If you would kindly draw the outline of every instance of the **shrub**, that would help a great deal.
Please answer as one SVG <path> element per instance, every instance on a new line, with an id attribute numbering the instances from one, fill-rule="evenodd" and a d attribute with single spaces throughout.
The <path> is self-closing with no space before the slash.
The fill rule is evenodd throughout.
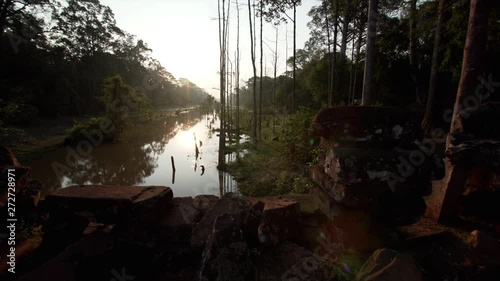
<path id="1" fill-rule="evenodd" d="M 293 179 L 288 171 L 281 171 L 278 177 L 275 182 L 276 186 L 274 190 L 274 193 L 278 195 L 285 194 L 289 194 L 293 183 Z"/>
<path id="2" fill-rule="evenodd" d="M 34 141 L 34 139 L 26 133 L 26 131 L 20 129 L 12 128 L 4 128 L 0 122 L 0 143 L 1 143 L 8 146 L 15 146 L 21 144 L 32 144 Z"/>
<path id="3" fill-rule="evenodd" d="M 305 164 L 311 160 L 312 153 L 314 146 L 308 133 L 311 124 L 316 112 L 308 108 L 300 107 L 298 111 L 286 121 L 283 127 L 282 136 L 284 143 L 284 147 L 283 156 L 293 163 L 301 163 Z"/>
<path id="4" fill-rule="evenodd" d="M 308 177 L 300 175 L 287 171 L 281 171 L 278 177 L 275 182 L 275 187 L 273 191 L 272 190 L 273 195 L 292 194 L 305 194 L 309 192 L 315 184 Z"/>
<path id="5" fill-rule="evenodd" d="M 0 99 L 0 119 L 4 122 L 9 125 L 26 125 L 30 123 L 37 116 L 38 112 L 37 108 L 29 104 L 14 102 L 10 102 L 3 105 Z"/>
<path id="6" fill-rule="evenodd" d="M 105 134 L 101 131 L 105 141 L 123 142 L 127 139 L 135 123 L 149 121 L 152 117 L 152 108 L 150 100 L 144 95 L 133 90 L 129 85 L 125 84 L 119 76 L 109 78 L 105 81 L 103 95 L 99 98 L 104 104 L 106 108 L 106 113 L 105 117 L 97 118 L 92 118 L 86 122 L 76 123 L 70 131 L 67 142 L 71 143 L 75 143 L 86 138 L 84 131 L 101 130 L 100 125 L 103 118 L 108 118 L 107 122 L 111 122 L 113 129 L 111 133 Z"/>
<path id="7" fill-rule="evenodd" d="M 103 95 L 99 98 L 105 104 L 106 110 L 106 115 L 118 128 L 123 120 L 124 124 L 128 121 L 136 122 L 141 121 L 146 121 L 151 119 L 152 109 L 151 101 L 144 94 L 134 91 L 130 86 L 123 82 L 120 76 L 115 76 L 105 80 Z"/>
<path id="8" fill-rule="evenodd" d="M 299 177 L 295 177 L 292 185 L 292 189 L 291 193 L 296 194 L 304 194 L 309 193 L 309 192 L 315 185 L 310 178 L 309 178 L 305 176 L 297 176 Z"/>
<path id="9" fill-rule="evenodd" d="M 95 130 L 103 134 L 103 141 L 110 141 L 114 139 L 119 132 L 115 132 L 114 130 L 109 134 L 105 134 L 101 129 L 101 123 L 104 117 L 98 118 L 92 118 L 85 122 L 76 122 L 71 129 L 68 136 L 66 140 L 67 143 L 76 143 L 82 140 L 86 140 L 87 136 L 83 132 L 91 132 Z"/>

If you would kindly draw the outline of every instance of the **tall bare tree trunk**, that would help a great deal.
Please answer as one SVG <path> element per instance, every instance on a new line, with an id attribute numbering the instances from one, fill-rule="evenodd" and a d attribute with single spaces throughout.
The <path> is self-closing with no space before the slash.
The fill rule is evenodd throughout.
<path id="1" fill-rule="evenodd" d="M 376 30 L 378 14 L 378 0 L 369 0 L 368 28 L 367 32 L 366 51 L 365 60 L 364 79 L 363 83 L 362 104 L 363 106 L 367 106 L 371 105 L 372 101 L 373 89 L 373 85 L 375 52 L 375 48 Z"/>
<path id="2" fill-rule="evenodd" d="M 283 114 L 285 114 L 287 113 L 287 109 L 288 91 L 288 25 L 286 24 L 285 44 L 286 47 L 285 52 L 285 86 L 284 95 Z"/>
<path id="3" fill-rule="evenodd" d="M 229 38 L 228 34 L 229 32 L 230 14 L 231 0 L 228 1 L 227 11 L 225 31 L 225 38 L 226 42 L 225 49 L 226 64 L 225 66 L 226 82 L 226 86 L 225 90 L 226 92 L 227 116 L 225 129 L 225 133 L 227 133 L 230 142 L 232 141 L 231 136 L 231 128 L 232 124 L 230 107 L 231 103 L 230 98 L 232 85 L 230 88 L 230 80 L 232 73 L 232 64 L 229 57 L 228 53 L 229 47 Z M 231 63 L 231 71 L 227 77 L 228 67 Z"/>
<path id="4" fill-rule="evenodd" d="M 416 27 L 417 7 L 416 9 L 417 0 L 411 0 L 410 5 L 410 46 L 409 51 L 410 69 L 412 81 L 413 81 L 416 100 L 418 104 L 421 104 L 420 92 L 418 76 L 417 48 Z"/>
<path id="5" fill-rule="evenodd" d="M 349 92 L 347 103 L 347 105 L 351 105 L 352 96 L 354 95 L 353 91 L 353 87 L 354 75 L 355 75 L 354 70 L 355 67 L 353 66 L 352 62 L 354 62 L 354 49 L 355 39 L 354 35 L 352 40 L 351 55 L 351 63 L 349 81 Z"/>
<path id="6" fill-rule="evenodd" d="M 329 18 L 330 7 L 329 6 L 330 1 L 323 1 L 323 6 L 325 17 L 326 28 L 327 34 L 327 50 L 329 55 L 329 59 L 328 80 L 327 101 L 327 102 L 330 107 L 330 102 L 331 98 L 330 98 L 333 94 L 333 89 L 332 76 L 331 74 L 333 61 L 332 63 L 331 48 L 331 34 Z"/>
<path id="7" fill-rule="evenodd" d="M 478 85 L 478 79 L 482 74 L 484 68 L 486 56 L 486 50 L 488 38 L 488 25 L 491 0 L 471 0 L 469 23 L 464 51 L 461 75 L 452 120 L 450 131 L 450 137 L 447 143 L 448 147 L 453 141 L 453 136 L 459 135 L 464 133 L 463 123 L 464 117 L 468 108 L 467 98 L 471 97 L 475 98 L 475 90 Z"/>
<path id="8" fill-rule="evenodd" d="M 262 137 L 262 104 L 263 76 L 263 56 L 264 58 L 263 49 L 263 14 L 262 16 L 263 8 L 263 1 L 261 0 L 259 1 L 260 7 L 260 70 L 259 91 L 259 138 L 261 141 Z"/>
<path id="9" fill-rule="evenodd" d="M 359 62 L 360 58 L 361 47 L 362 35 L 362 31 L 360 31 L 359 36 L 357 40 L 356 53 L 354 69 L 354 73 L 353 90 L 352 89 L 353 92 L 351 104 L 354 104 L 357 88 L 357 81 Z"/>
<path id="10" fill-rule="evenodd" d="M 445 8 L 448 0 L 440 0 L 439 4 L 438 17 L 436 25 L 433 53 L 431 65 L 431 70 L 429 86 L 427 97 L 425 114 L 421 126 L 427 136 L 430 133 L 433 127 L 434 115 L 436 108 L 435 102 L 435 98 L 437 90 L 439 75 L 440 56 L 440 52 L 442 36 L 442 31 L 444 22 L 444 18 Z"/>
<path id="11" fill-rule="evenodd" d="M 274 70 L 273 89 L 273 136 L 275 132 L 276 116 L 276 101 L 277 81 L 277 73 L 278 53 L 278 42 L 279 30 L 277 26 L 276 27 L 275 47 L 274 58 Z"/>
<path id="12" fill-rule="evenodd" d="M 345 61 L 348 39 L 349 24 L 351 19 L 350 18 L 351 0 L 344 0 L 344 8 L 343 15 L 342 32 L 341 30 L 342 35 L 340 53 L 339 63 L 342 67 Z"/>
<path id="13" fill-rule="evenodd" d="M 236 0 L 237 16 L 237 41 L 236 62 L 236 111 L 237 109 L 236 116 L 236 126 L 237 138 L 239 141 L 240 135 L 240 96 L 239 98 L 240 90 L 239 82 L 240 78 L 240 27 L 240 23 L 239 4 L 238 0 Z"/>
<path id="14" fill-rule="evenodd" d="M 294 13 L 293 20 L 293 30 L 294 28 L 293 35 L 293 82 L 292 101 L 292 114 L 295 113 L 295 107 L 296 87 L 296 9 L 297 3 L 298 2 L 294 1 L 293 12 Z"/>
<path id="15" fill-rule="evenodd" d="M 256 2 L 257 1 L 253 0 L 253 32 L 254 30 L 253 39 L 253 46 L 255 54 L 255 58 L 256 57 L 257 41 L 256 32 L 257 34 L 256 23 Z"/>
<path id="16" fill-rule="evenodd" d="M 363 36 L 365 25 L 366 19 L 366 9 L 367 7 L 365 1 L 362 1 L 362 5 L 358 24 L 358 36 L 356 49 L 355 68 L 355 72 L 354 81 L 352 101 L 351 104 L 354 104 L 357 87 L 357 78 L 358 70 L 360 59 L 361 49 L 363 40 Z"/>
<path id="17" fill-rule="evenodd" d="M 229 65 L 229 74 L 227 70 L 226 71 L 227 74 L 226 79 L 226 109 L 227 113 L 226 126 L 226 132 L 228 136 L 228 137 L 230 144 L 232 140 L 231 135 L 231 128 L 232 124 L 231 115 L 231 106 L 230 108 L 231 102 L 231 91 L 232 87 L 231 83 L 232 71 L 232 63 L 229 59 L 229 55 L 228 57 L 226 66 L 227 65 Z"/>
<path id="18" fill-rule="evenodd" d="M 338 22 L 339 4 L 339 0 L 335 0 L 334 22 L 334 28 L 333 49 L 332 57 L 331 74 L 332 88 L 329 97 L 329 106 L 332 107 L 333 105 L 333 96 L 336 91 L 335 90 L 337 87 L 336 79 L 337 65 L 336 61 L 337 59 L 337 51 L 338 29 Z"/>
<path id="19" fill-rule="evenodd" d="M 220 123 L 220 132 L 219 143 L 218 166 L 222 168 L 225 164 L 225 121 L 225 71 L 225 62 L 226 64 L 225 53 L 226 53 L 225 46 L 226 42 L 225 37 L 225 0 L 222 0 L 222 19 L 221 16 L 221 1 L 219 0 L 218 3 L 219 30 L 220 59 Z"/>
<path id="20" fill-rule="evenodd" d="M 249 22 L 250 29 L 251 47 L 251 55 L 253 70 L 253 124 L 253 142 L 255 146 L 257 143 L 257 111 L 256 104 L 257 106 L 256 95 L 256 77 L 257 73 L 256 68 L 255 61 L 254 34 L 252 26 L 252 6 L 250 2 L 250 0 L 248 0 Z"/>

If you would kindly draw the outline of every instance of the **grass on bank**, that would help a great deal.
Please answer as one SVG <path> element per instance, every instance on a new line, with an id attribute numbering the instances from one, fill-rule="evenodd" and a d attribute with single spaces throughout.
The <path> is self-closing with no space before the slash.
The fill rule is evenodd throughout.
<path id="1" fill-rule="evenodd" d="M 63 117 L 61 118 L 36 118 L 28 125 L 20 127 L 2 127 L 0 134 L 0 142 L 4 145 L 11 149 L 18 159 L 22 160 L 40 156 L 45 152 L 57 149 L 64 145 L 64 140 L 68 133 L 68 131 L 75 122 L 74 118 L 68 117 Z"/>
<path id="2" fill-rule="evenodd" d="M 69 117 L 51 118 L 37 117 L 28 125 L 21 127 L 7 128 L 0 126 L 0 143 L 9 147 L 20 161 L 24 160 L 39 157 L 44 153 L 49 151 L 56 150 L 64 146 L 66 138 L 71 135 L 71 131 L 82 126 L 88 130 L 94 128 L 95 130 L 95 121 L 91 122 L 92 119 L 100 119 L 97 117 L 92 118 L 86 117 Z M 151 115 L 151 121 L 163 120 L 174 117 L 200 108 L 193 108 L 177 109 L 163 109 L 153 111 Z"/>
<path id="3" fill-rule="evenodd" d="M 262 135 L 255 147 L 252 142 L 236 145 L 228 146 L 228 151 L 248 150 L 244 157 L 234 162 L 228 163 L 226 169 L 237 180 L 239 192 L 247 196 L 270 196 L 290 194 L 300 194 L 307 193 L 315 185 L 309 177 L 309 164 L 314 158 L 313 144 L 308 135 L 308 130 L 314 114 L 311 110 L 301 109 L 293 116 L 277 115 L 274 134 L 273 130 L 273 114 L 262 115 Z M 252 112 L 243 112 L 240 116 L 241 133 L 252 136 Z"/>

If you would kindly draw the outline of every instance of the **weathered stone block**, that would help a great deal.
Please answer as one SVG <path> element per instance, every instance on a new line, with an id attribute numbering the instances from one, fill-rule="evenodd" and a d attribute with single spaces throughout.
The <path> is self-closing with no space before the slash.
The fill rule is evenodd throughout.
<path id="1" fill-rule="evenodd" d="M 368 182 L 364 183 L 345 184 L 337 183 L 331 178 L 325 174 L 323 168 L 319 166 L 313 166 L 311 169 L 313 179 L 320 187 L 315 193 L 316 199 L 327 216 L 332 217 L 340 213 L 345 209 L 354 209 L 363 211 L 370 214 L 371 217 L 381 223 L 388 225 L 403 225 L 415 222 L 425 212 L 425 204 L 420 191 L 414 186 L 402 186 L 393 192 L 389 187 L 384 186 L 379 183 L 372 183 Z"/>
<path id="2" fill-rule="evenodd" d="M 384 190 L 390 189 L 392 192 L 412 186 L 416 186 L 422 189 L 422 185 L 429 184 L 431 175 L 430 168 L 426 164 L 430 161 L 421 150 L 414 150 L 394 149 L 390 150 L 361 148 L 337 148 L 326 151 L 324 161 L 320 161 L 323 165 L 325 173 L 336 183 L 342 184 L 354 188 L 359 186 L 370 187 L 369 189 Z M 423 189 L 421 193 L 427 192 Z M 364 192 L 370 192 L 368 189 Z"/>
<path id="3" fill-rule="evenodd" d="M 164 213 L 157 215 L 160 232 L 169 242 L 178 242 L 189 243 L 192 230 L 200 215 L 200 211 L 194 207 L 192 197 L 183 197 L 181 198 L 173 198 L 171 202 L 169 202 L 165 208 Z"/>
<path id="4" fill-rule="evenodd" d="M 239 219 L 227 213 L 223 213 L 216 218 L 202 255 L 202 264 L 200 270 L 200 280 L 227 281 L 239 280 L 244 281 L 255 280 L 249 253 L 248 245 L 243 238 L 242 231 L 239 225 Z"/>
<path id="5" fill-rule="evenodd" d="M 252 205 L 250 201 L 246 199 L 237 196 L 231 193 L 227 193 L 219 199 L 207 213 L 193 229 L 191 240 L 191 246 L 196 249 L 203 247 L 207 240 L 212 230 L 213 224 L 216 218 L 223 213 L 227 213 L 239 220 L 244 217 L 244 213 L 248 212 Z"/>
<path id="6" fill-rule="evenodd" d="M 340 107 L 328 108 L 319 112 L 314 119 L 311 129 L 311 135 L 343 145 L 358 146 L 371 146 L 375 145 L 380 146 L 392 147 L 397 145 L 402 146 L 413 143 L 416 140 L 422 139 L 422 132 L 419 125 L 420 121 L 416 114 L 400 108 L 394 107 L 379 107 L 341 106 Z"/>
<path id="7" fill-rule="evenodd" d="M 150 214 L 155 214 L 155 208 L 161 208 L 162 204 L 169 202 L 173 196 L 172 190 L 168 187 L 158 186 L 110 186 L 90 185 L 88 186 L 74 186 L 60 189 L 46 197 L 46 204 L 48 211 L 77 213 L 82 216 L 87 218 L 91 221 L 95 221 L 109 224 L 116 223 L 126 216 L 133 213 L 147 220 Z"/>
<path id="8" fill-rule="evenodd" d="M 489 139 L 483 139 L 479 140 L 475 140 L 465 141 L 455 146 L 449 146 L 444 153 L 453 165 L 461 165 L 465 167 L 484 167 L 492 171 L 500 172 L 500 141 Z"/>
<path id="9" fill-rule="evenodd" d="M 261 221 L 258 230 L 258 234 L 261 245 L 274 246 L 281 242 L 297 237 L 300 232 L 299 226 L 300 220 L 300 203 L 286 199 L 275 199 L 277 200 L 267 201 L 264 208 Z"/>
<path id="10" fill-rule="evenodd" d="M 193 202 L 193 206 L 200 211 L 200 214 L 202 218 L 213 206 L 219 199 L 219 197 L 214 195 L 197 195 L 196 197 L 195 195 Z"/>
<path id="11" fill-rule="evenodd" d="M 411 256 L 407 254 L 401 253 L 388 249 L 379 249 L 371 256 L 358 273 L 355 279 L 357 281 L 398 281 L 402 280 L 409 281 L 422 281 L 425 279 Z"/>
<path id="12" fill-rule="evenodd" d="M 300 280 L 309 281 L 325 281 L 336 280 L 337 276 L 335 272 L 329 268 L 325 262 L 317 257 L 309 251 L 295 244 L 287 242 L 283 242 L 274 248 L 270 248 L 262 253 L 257 266 L 257 275 L 255 280 L 260 281 Z"/>
<path id="13" fill-rule="evenodd" d="M 253 203 L 249 211 L 244 213 L 244 215 L 241 219 L 240 225 L 243 232 L 243 237 L 251 247 L 257 247 L 259 244 L 258 229 L 261 222 L 263 212 L 266 204 L 261 201 L 256 201 L 258 202 Z"/>

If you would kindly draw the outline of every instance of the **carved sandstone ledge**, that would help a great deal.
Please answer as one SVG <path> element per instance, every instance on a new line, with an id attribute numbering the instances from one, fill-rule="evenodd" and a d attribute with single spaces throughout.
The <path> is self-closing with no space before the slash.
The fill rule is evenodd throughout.
<path id="1" fill-rule="evenodd" d="M 117 223 L 118 217 L 124 216 L 141 207 L 154 207 L 160 204 L 172 201 L 173 193 L 169 187 L 159 186 L 110 186 L 90 185 L 88 186 L 73 186 L 60 189 L 46 197 L 45 202 L 49 212 L 60 213 L 64 212 L 69 213 L 76 213 L 92 221 L 98 221 L 102 223 Z"/>
<path id="2" fill-rule="evenodd" d="M 395 107 L 362 107 L 342 106 L 322 110 L 314 118 L 310 133 L 312 137 L 318 138 L 319 148 L 318 163 L 311 167 L 311 177 L 320 187 L 323 194 L 320 201 L 331 201 L 330 206 L 338 204 L 348 208 L 365 211 L 384 224 L 395 225 L 403 225 L 411 223 L 420 217 L 426 207 L 421 196 L 429 194 L 431 175 L 431 155 L 425 155 L 418 144 L 422 137 L 422 132 L 415 114 L 404 109 Z"/>
<path id="3" fill-rule="evenodd" d="M 391 148 L 396 145 L 403 146 L 411 144 L 417 139 L 421 139 L 422 135 L 417 114 L 410 113 L 406 110 L 396 107 L 373 107 L 351 106 L 339 106 L 341 107 L 328 108 L 319 112 L 314 119 L 310 131 L 311 136 L 317 137 L 321 138 L 321 143 L 327 145 L 332 141 L 345 145 L 357 147 L 368 146 L 387 147 Z"/>

